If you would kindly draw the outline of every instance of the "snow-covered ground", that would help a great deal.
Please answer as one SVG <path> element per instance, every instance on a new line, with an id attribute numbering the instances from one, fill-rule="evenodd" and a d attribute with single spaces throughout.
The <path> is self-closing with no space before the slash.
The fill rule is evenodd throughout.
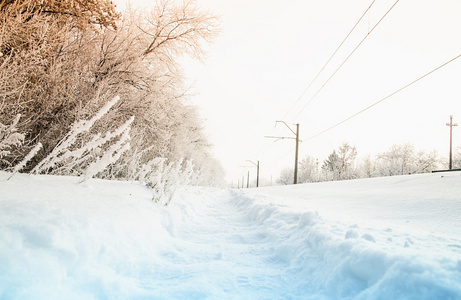
<path id="1" fill-rule="evenodd" d="M 222 190 L 207 188 L 188 188 L 178 192 L 168 208 L 151 202 L 152 191 L 135 183 L 90 180 L 78 185 L 78 178 L 66 177 L 16 175 L 7 182 L 8 173 L 0 172 L 0 299 L 461 299 L 461 173 L 441 173 L 241 190 Z"/>

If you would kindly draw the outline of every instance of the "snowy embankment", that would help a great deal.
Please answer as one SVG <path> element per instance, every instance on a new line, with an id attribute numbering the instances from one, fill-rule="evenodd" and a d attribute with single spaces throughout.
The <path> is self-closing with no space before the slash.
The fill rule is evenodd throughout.
<path id="1" fill-rule="evenodd" d="M 9 174 L 0 172 L 0 299 L 276 299 L 461 299 L 461 173 L 432 174 L 242 190 L 221 190 L 201 188 L 190 188 L 177 193 L 169 208 L 151 202 L 152 191 L 135 183 L 92 180 L 78 185 L 78 178 L 68 177 L 15 175 L 10 181 L 5 181 Z"/>

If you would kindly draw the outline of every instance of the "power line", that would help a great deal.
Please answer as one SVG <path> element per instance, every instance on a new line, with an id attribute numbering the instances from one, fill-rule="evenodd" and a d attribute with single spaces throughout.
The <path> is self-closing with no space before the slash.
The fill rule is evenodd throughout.
<path id="1" fill-rule="evenodd" d="M 361 16 L 359 19 L 352 28 L 347 35 L 336 49 L 334 52 L 323 66 L 321 70 L 319 71 L 315 77 L 305 89 L 295 102 L 292 105 L 285 114 L 282 119 L 284 119 L 300 100 L 309 89 L 330 62 L 352 33 L 367 13 L 369 11 L 376 0 L 373 0 L 372 2 Z"/>
<path id="2" fill-rule="evenodd" d="M 271 161 L 268 165 L 270 166 L 274 166 L 273 165 L 281 160 L 286 157 L 294 151 L 296 147 L 291 147 L 289 151 L 284 154 L 280 156 L 276 159 Z"/>
<path id="3" fill-rule="evenodd" d="M 398 93 L 426 77 L 440 69 L 459 58 L 461 55 L 458 55 L 450 60 L 429 72 L 413 81 L 400 88 L 387 96 L 372 104 L 356 113 L 340 122 L 311 137 L 305 140 L 310 140 L 321 135 L 330 130 L 346 122 L 360 114 L 373 107 Z"/>
<path id="4" fill-rule="evenodd" d="M 268 139 L 264 139 L 264 140 L 263 144 L 267 145 L 268 146 L 263 146 L 265 145 L 260 146 L 257 152 L 256 156 L 259 157 L 263 157 L 273 148 L 275 144 L 278 140 L 275 140 L 271 142 L 268 145 L 266 144 L 270 141 Z M 271 134 L 271 136 L 274 131 L 274 129 L 272 129 Z M 275 126 L 274 127 L 275 129 Z"/>
<path id="5" fill-rule="evenodd" d="M 294 184 L 297 184 L 298 164 L 299 143 L 299 123 L 294 125 L 296 125 L 296 132 L 287 124 L 283 121 L 276 121 L 276 123 L 283 123 L 295 136 L 296 144 L 295 157 L 294 176 Z M 294 139 L 291 137 L 284 137 L 270 136 L 266 136 L 266 138 L 286 139 Z"/>
<path id="6" fill-rule="evenodd" d="M 362 44 L 367 38 L 382 21 L 390 12 L 395 6 L 399 1 L 400 0 L 397 0 L 375 25 L 360 42 L 334 72 L 317 91 L 314 95 L 303 107 L 298 113 L 292 120 L 293 122 L 306 108 L 316 97 L 325 86 L 334 76 L 342 67 L 347 61 L 355 52 Z"/>

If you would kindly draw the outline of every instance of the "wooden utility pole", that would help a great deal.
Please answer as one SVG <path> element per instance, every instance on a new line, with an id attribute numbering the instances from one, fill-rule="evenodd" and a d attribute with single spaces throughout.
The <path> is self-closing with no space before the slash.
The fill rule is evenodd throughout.
<path id="1" fill-rule="evenodd" d="M 249 160 L 246 160 L 251 163 L 257 167 L 257 176 L 256 187 L 259 187 L 259 159 L 257 162 L 257 164 L 256 164 L 253 162 Z"/>
<path id="2" fill-rule="evenodd" d="M 257 183 L 256 187 L 259 187 L 259 159 L 257 162 Z"/>
<path id="3" fill-rule="evenodd" d="M 449 170 L 452 170 L 452 133 L 453 127 L 458 126 L 458 124 L 457 123 L 453 124 L 453 117 L 454 116 L 450 115 L 450 123 L 446 123 L 446 125 L 450 127 L 450 142 L 449 159 Z"/>
<path id="4" fill-rule="evenodd" d="M 296 126 L 296 132 L 295 132 L 283 121 L 276 121 L 276 123 L 280 123 L 278 122 L 284 123 L 295 136 L 295 138 L 289 137 L 280 137 L 270 136 L 266 136 L 266 138 L 286 139 L 295 139 L 296 141 L 295 157 L 294 176 L 294 184 L 297 184 L 298 174 L 298 160 L 299 140 L 299 124 L 295 124 Z"/>
<path id="5" fill-rule="evenodd" d="M 298 178 L 298 158 L 299 140 L 299 124 L 296 124 L 296 142 L 295 159 L 294 176 L 294 184 L 297 184 Z"/>

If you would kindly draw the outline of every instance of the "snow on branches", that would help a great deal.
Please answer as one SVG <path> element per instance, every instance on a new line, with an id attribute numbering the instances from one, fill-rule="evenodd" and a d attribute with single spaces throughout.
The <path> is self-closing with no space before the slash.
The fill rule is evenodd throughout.
<path id="1" fill-rule="evenodd" d="M 196 0 L 178 1 L 157 1 L 150 12 L 128 9 L 120 15 L 109 0 L 84 0 L 44 1 L 21 0 L 0 2 L 0 59 L 0 121 L 9 123 L 18 113 L 22 114 L 21 130 L 25 135 L 9 130 L 12 135 L 8 138 L 0 138 L 0 169 L 12 170 L 17 161 L 23 161 L 14 170 L 38 174 L 71 175 L 82 176 L 82 181 L 94 176 L 104 179 L 148 181 L 162 196 L 168 190 L 174 190 L 175 182 L 209 185 L 220 181 L 224 177 L 218 163 L 213 159 L 197 108 L 189 104 L 190 93 L 179 59 L 185 55 L 198 59 L 204 59 L 208 45 L 216 38 L 220 30 L 220 19 L 199 7 Z M 123 100 L 113 99 L 102 99 L 98 95 L 120 95 Z M 33 146 L 39 147 L 35 138 L 42 144 L 41 149 L 33 148 L 35 155 L 32 160 L 28 154 Z M 151 165 L 160 174 L 140 169 Z M 2 124 L 0 130 L 7 128 Z"/>
<path id="2" fill-rule="evenodd" d="M 12 153 L 11 151 L 14 147 L 18 147 L 23 144 L 25 136 L 24 134 L 18 132 L 17 125 L 21 116 L 22 115 L 18 114 L 10 125 L 5 125 L 0 122 L 0 159 Z"/>
<path id="3" fill-rule="evenodd" d="M 8 126 L 4 125 L 0 122 L 0 159 L 3 157 L 11 154 L 11 149 L 22 146 L 24 142 L 25 135 L 19 132 L 18 133 L 17 125 L 21 116 L 19 113 L 14 119 L 12 123 Z M 12 173 L 7 180 L 8 180 L 15 174 L 23 168 L 37 153 L 41 149 L 42 145 L 41 143 L 38 143 L 23 159 L 22 161 L 14 166 Z M 5 159 L 1 161 L 8 163 Z"/>
<path id="4" fill-rule="evenodd" d="M 92 163 L 88 167 L 81 181 L 82 182 L 90 178 L 91 178 L 99 172 L 105 169 L 109 165 L 116 162 L 121 156 L 125 151 L 129 150 L 130 146 L 129 142 L 130 138 L 129 134 L 130 130 L 130 126 L 134 119 L 133 115 L 125 124 L 118 128 L 115 132 L 111 133 L 107 133 L 105 137 L 98 140 L 93 144 L 98 145 L 104 144 L 101 141 L 112 139 L 120 136 L 119 140 L 108 149 L 102 157 L 98 158 Z M 93 145 L 90 146 L 94 147 Z"/>
<path id="5" fill-rule="evenodd" d="M 90 140 L 79 147 L 78 144 L 84 134 L 87 134 L 94 124 L 98 120 L 109 111 L 114 104 L 121 99 L 117 96 L 108 102 L 89 120 L 81 120 L 73 124 L 70 131 L 56 146 L 50 154 L 37 164 L 32 173 L 38 174 L 43 173 L 48 174 L 71 175 L 83 175 L 81 182 L 82 182 L 92 177 L 120 158 L 121 154 L 129 149 L 129 135 L 130 127 L 134 120 L 133 116 L 121 126 L 112 132 L 107 132 L 103 135 L 100 133 L 95 134 Z"/>
<path id="6" fill-rule="evenodd" d="M 41 150 L 42 146 L 43 145 L 39 142 L 24 158 L 21 162 L 14 167 L 12 173 L 7 179 L 8 181 L 12 177 L 18 172 L 23 169 L 30 160 Z"/>

